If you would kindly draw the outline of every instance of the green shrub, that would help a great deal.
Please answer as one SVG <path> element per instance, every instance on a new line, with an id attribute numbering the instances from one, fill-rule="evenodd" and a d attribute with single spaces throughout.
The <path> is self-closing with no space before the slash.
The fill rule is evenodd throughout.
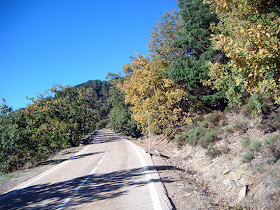
<path id="1" fill-rule="evenodd" d="M 230 126 L 226 126 L 225 129 L 226 132 L 229 133 L 234 133 L 234 128 Z"/>
<path id="2" fill-rule="evenodd" d="M 254 159 L 254 155 L 250 152 L 247 152 L 243 154 L 242 157 L 241 162 L 246 163 L 250 162 Z"/>
<path id="3" fill-rule="evenodd" d="M 264 146 L 265 145 L 270 145 L 275 143 L 279 140 L 277 139 L 280 139 L 280 135 L 278 134 L 277 134 L 265 140 Z"/>
<path id="4" fill-rule="evenodd" d="M 188 143 L 193 145 L 197 145 L 197 144 L 199 140 L 199 139 L 203 137 L 205 133 L 205 129 L 198 127 L 193 129 L 192 129 L 188 131 L 185 135 L 186 135 L 186 140 Z"/>
<path id="5" fill-rule="evenodd" d="M 201 138 L 198 143 L 199 143 L 199 145 L 205 148 L 208 148 L 209 144 L 214 142 L 217 138 L 217 134 L 216 131 L 207 131 L 205 134 L 204 138 Z"/>
<path id="6" fill-rule="evenodd" d="M 245 105 L 243 107 L 241 111 L 243 115 L 247 116 L 251 116 L 254 109 L 255 111 L 256 107 L 254 102 L 251 98 L 248 103 Z"/>
<path id="7" fill-rule="evenodd" d="M 266 109 L 268 105 L 264 102 L 264 100 L 265 98 L 258 95 L 254 95 L 250 98 L 249 102 L 245 105 L 243 107 L 241 111 L 243 115 L 248 116 L 252 116 L 250 115 L 256 116 L 260 115 L 264 109 Z"/>
<path id="8" fill-rule="evenodd" d="M 259 151 L 262 146 L 262 143 L 259 141 L 253 141 L 250 145 L 251 149 L 256 150 L 254 151 Z"/>
<path id="9" fill-rule="evenodd" d="M 174 141 L 180 146 L 182 146 L 186 141 L 185 137 L 183 136 L 185 135 L 180 135 L 176 137 Z"/>
<path id="10" fill-rule="evenodd" d="M 204 122 L 208 123 L 212 123 L 217 126 L 218 124 L 218 123 L 222 117 L 223 116 L 219 113 L 217 112 L 213 112 L 215 113 L 212 113 L 208 116 L 205 118 Z"/>
<path id="11" fill-rule="evenodd" d="M 278 134 L 276 135 L 275 135 L 269 138 L 265 141 L 265 146 L 267 147 L 268 151 L 269 154 L 273 156 L 275 160 L 274 160 L 275 162 L 279 160 L 280 158 L 280 135 Z"/>
<path id="12" fill-rule="evenodd" d="M 243 130 L 247 128 L 247 124 L 244 122 L 239 122 L 235 123 L 235 125 L 233 127 L 233 128 L 235 131 L 239 131 Z"/>
<path id="13" fill-rule="evenodd" d="M 195 117 L 193 120 L 194 123 L 196 123 L 204 121 L 204 117 L 202 116 L 198 116 L 200 117 Z"/>
<path id="14" fill-rule="evenodd" d="M 250 145 L 250 138 L 248 136 L 244 136 L 242 137 L 241 138 L 241 143 L 242 147 L 246 148 L 247 147 Z"/>
<path id="15" fill-rule="evenodd" d="M 211 156 L 211 157 L 215 157 L 219 155 L 219 153 L 220 153 L 218 149 L 214 147 L 213 143 L 211 143 L 208 145 L 207 152 L 206 150 L 205 154 Z"/>

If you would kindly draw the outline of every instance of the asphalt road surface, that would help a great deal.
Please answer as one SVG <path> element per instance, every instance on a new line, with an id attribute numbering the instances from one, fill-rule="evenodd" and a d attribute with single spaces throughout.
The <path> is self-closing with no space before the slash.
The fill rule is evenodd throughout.
<path id="1" fill-rule="evenodd" d="M 107 130 L 99 130 L 91 144 L 86 146 L 78 153 L 68 160 L 63 162 L 47 171 L 15 188 L 10 191 L 0 195 L 0 209 L 142 209 L 172 209 L 157 172 L 154 167 L 151 158 L 143 149 Z"/>

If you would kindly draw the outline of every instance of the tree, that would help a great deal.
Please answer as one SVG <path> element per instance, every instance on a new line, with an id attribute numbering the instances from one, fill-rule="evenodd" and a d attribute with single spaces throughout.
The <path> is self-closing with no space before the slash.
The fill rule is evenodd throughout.
<path id="1" fill-rule="evenodd" d="M 178 12 L 174 10 L 170 13 L 166 11 L 164 15 L 160 17 L 160 21 L 158 23 L 155 27 L 154 26 L 150 35 L 150 42 L 148 45 L 150 53 L 150 55 L 156 57 L 154 56 L 159 57 L 169 62 L 171 62 L 180 57 L 184 55 L 184 53 L 183 49 L 181 49 L 174 45 L 174 41 L 182 34 L 183 30 L 183 22 L 181 17 Z M 128 72 L 125 67 L 124 69 L 124 73 Z"/>
<path id="2" fill-rule="evenodd" d="M 230 58 L 230 62 L 226 63 L 214 62 L 210 62 L 210 78 L 209 83 L 213 84 L 215 88 L 225 91 L 227 97 L 231 103 L 239 103 L 245 94 L 258 95 L 269 97 L 274 96 L 277 103 L 280 103 L 279 92 L 280 62 L 280 58 L 279 54 L 280 50 L 280 29 L 279 25 L 280 19 L 280 4 L 278 0 L 207 0 L 211 5 L 212 11 L 216 13 L 221 21 L 220 23 L 212 27 L 215 33 L 212 39 L 216 49 L 221 50 L 226 53 L 226 56 Z"/>
<path id="3" fill-rule="evenodd" d="M 211 43 L 210 38 L 212 33 L 210 27 L 211 23 L 217 23 L 218 20 L 215 14 L 211 13 L 208 6 L 203 4 L 203 0 L 178 0 L 178 3 L 183 21 L 183 33 L 175 40 L 174 45 L 182 51 L 184 52 L 184 56 L 178 57 L 175 61 L 171 63 L 171 68 L 168 74 L 170 79 L 171 79 L 183 89 L 188 92 L 189 98 L 186 109 L 192 110 L 198 103 L 209 105 L 216 105 L 219 100 L 223 98 L 223 94 L 218 93 L 206 85 L 203 85 L 203 80 L 207 79 L 209 71 L 208 63 L 219 53 L 211 48 Z"/>
<path id="4" fill-rule="evenodd" d="M 147 132 L 147 123 L 148 115 L 152 116 L 151 126 L 153 133 L 164 133 L 168 135 L 172 134 L 177 129 L 181 126 L 189 123 L 189 119 L 179 106 L 180 102 L 186 99 L 187 95 L 182 89 L 178 89 L 174 83 L 162 73 L 169 67 L 169 63 L 160 57 L 152 58 L 137 55 L 137 58 L 132 62 L 131 66 L 133 73 L 130 78 L 124 81 L 124 83 L 120 85 L 125 94 L 125 101 L 133 106 L 130 108 L 133 113 L 133 118 L 140 123 L 140 127 L 143 132 Z"/>
<path id="5" fill-rule="evenodd" d="M 179 87 L 167 77 L 167 73 L 170 69 L 170 63 L 176 59 L 184 55 L 184 50 L 173 45 L 174 42 L 182 32 L 182 20 L 179 14 L 174 9 L 172 13 L 167 12 L 161 17 L 159 22 L 153 29 L 150 38 L 150 43 L 148 44 L 150 53 L 147 57 L 136 54 L 136 57 L 131 57 L 131 63 L 127 64 L 122 68 L 125 75 L 121 81 L 120 79 L 119 87 L 125 92 L 125 100 L 133 114 L 133 118 L 139 123 L 139 127 L 144 134 L 147 130 L 148 125 L 148 115 L 151 115 L 151 129 L 153 133 L 164 133 L 167 135 L 172 135 L 182 126 L 188 124 L 190 120 L 182 106 L 185 102 L 188 96 L 187 92 Z"/>
<path id="6" fill-rule="evenodd" d="M 129 109 L 130 105 L 125 103 L 125 98 L 124 94 L 118 86 L 117 88 L 117 84 L 119 84 L 125 79 L 120 77 L 116 79 L 114 76 L 109 82 L 114 84 L 111 88 L 109 92 L 109 101 L 112 107 L 111 111 L 110 112 L 110 124 L 112 128 L 113 128 L 115 132 L 120 132 L 126 135 L 128 135 L 134 137 L 138 137 L 141 135 L 141 131 L 137 128 L 137 124 L 138 124 L 132 117 L 132 113 Z"/>
<path id="7" fill-rule="evenodd" d="M 25 110 L 21 109 L 14 111 L 11 107 L 7 106 L 4 99 L 1 107 L 0 118 L 0 172 L 9 172 L 21 168 L 24 164 L 26 162 L 30 160 L 32 155 L 32 151 L 34 146 L 30 140 L 28 132 L 26 130 L 26 120 L 24 116 L 24 111 Z"/>

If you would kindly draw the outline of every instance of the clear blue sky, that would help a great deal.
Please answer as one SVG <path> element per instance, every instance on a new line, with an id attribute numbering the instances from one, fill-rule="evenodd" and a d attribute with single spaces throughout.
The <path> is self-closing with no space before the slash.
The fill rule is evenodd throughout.
<path id="1" fill-rule="evenodd" d="M 74 86 L 93 79 L 105 80 L 108 72 L 120 73 L 123 65 L 129 62 L 129 56 L 133 56 L 135 52 L 144 55 L 148 53 L 147 46 L 152 27 L 156 25 L 165 11 L 171 11 L 178 8 L 176 0 L 109 0 L 105 1 L 99 0 L 0 0 L 0 98 L 6 98 L 7 103 L 15 109 L 26 106 L 28 102 L 25 96 L 34 97 L 37 92 L 42 93 L 54 84 L 69 85 Z"/>

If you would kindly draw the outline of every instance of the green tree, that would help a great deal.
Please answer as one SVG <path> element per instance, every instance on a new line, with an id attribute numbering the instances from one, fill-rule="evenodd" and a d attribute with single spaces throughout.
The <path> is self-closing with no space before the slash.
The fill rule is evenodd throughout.
<path id="1" fill-rule="evenodd" d="M 123 80 L 118 78 L 117 83 L 115 78 L 112 78 L 114 79 L 109 81 L 115 85 L 110 89 L 109 94 L 109 101 L 111 104 L 112 108 L 110 112 L 110 124 L 114 131 L 124 133 L 122 134 L 128 135 L 134 137 L 138 137 L 141 135 L 141 131 L 137 128 L 137 123 L 132 117 L 132 113 L 129 109 L 130 105 L 125 103 L 125 98 L 124 94 L 121 90 L 121 89 L 116 86 L 116 84 Z"/>
<path id="2" fill-rule="evenodd" d="M 174 41 L 176 41 L 178 37 L 182 34 L 183 30 L 183 22 L 181 17 L 178 12 L 174 10 L 170 13 L 166 11 L 164 15 L 160 17 L 160 19 L 157 25 L 153 27 L 152 31 L 150 35 L 150 42 L 148 45 L 151 57 L 159 57 L 169 62 L 171 62 L 180 57 L 184 55 L 184 50 L 174 45 Z M 124 67 L 124 72 L 131 72 L 131 69 L 130 71 L 126 71 Z"/>
<path id="3" fill-rule="evenodd" d="M 26 129 L 26 121 L 24 115 L 24 110 L 20 109 L 15 111 L 12 110 L 12 108 L 6 105 L 5 101 L 4 99 L 1 107 L 0 120 L 0 171 L 5 172 L 9 172 L 21 168 L 24 164 L 26 162 L 30 160 L 33 154 L 32 152 L 34 147 L 33 142 L 30 140 L 29 135 Z"/>
<path id="4" fill-rule="evenodd" d="M 178 3 L 183 21 L 183 32 L 173 44 L 184 52 L 184 56 L 180 56 L 171 64 L 171 68 L 168 74 L 171 79 L 183 89 L 188 92 L 189 98 L 188 103 L 185 103 L 185 108 L 190 110 L 194 108 L 197 104 L 216 105 L 219 100 L 223 98 L 223 94 L 214 91 L 206 85 L 203 85 L 203 80 L 208 79 L 209 68 L 208 64 L 211 60 L 224 55 L 211 48 L 211 40 L 210 42 L 211 33 L 210 24 L 219 22 L 216 15 L 210 12 L 209 7 L 203 3 L 203 0 L 178 0 Z"/>

